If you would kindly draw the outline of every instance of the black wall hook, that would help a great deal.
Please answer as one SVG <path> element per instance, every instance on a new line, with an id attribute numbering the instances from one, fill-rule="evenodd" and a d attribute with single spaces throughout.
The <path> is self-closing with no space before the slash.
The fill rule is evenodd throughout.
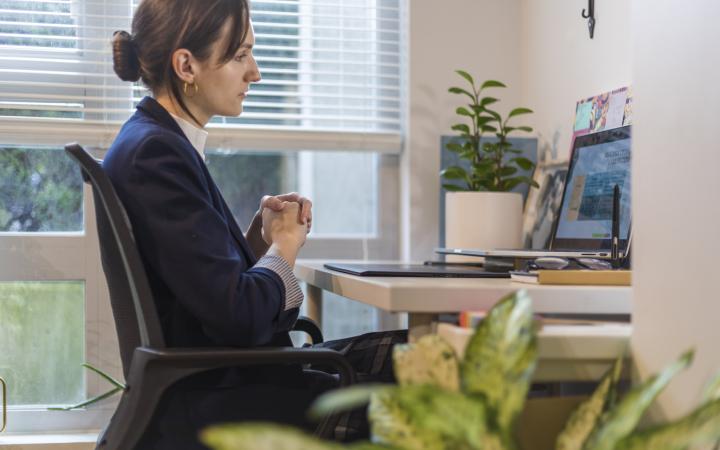
<path id="1" fill-rule="evenodd" d="M 594 6 L 595 0 L 588 0 L 589 4 L 588 3 L 587 14 L 585 9 L 582 10 L 581 15 L 583 18 L 588 19 L 588 25 L 590 37 L 592 40 L 594 36 L 594 31 L 596 20 L 595 21 Z"/>

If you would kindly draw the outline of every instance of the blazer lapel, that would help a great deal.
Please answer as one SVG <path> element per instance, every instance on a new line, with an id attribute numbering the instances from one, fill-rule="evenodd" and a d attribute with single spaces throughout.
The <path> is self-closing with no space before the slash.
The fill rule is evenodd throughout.
<path id="1" fill-rule="evenodd" d="M 206 166 L 203 163 L 202 167 L 205 177 L 209 181 L 214 196 L 219 199 L 222 210 L 231 233 L 235 239 L 242 252 L 249 261 L 251 266 L 257 262 L 257 258 L 254 254 L 240 229 L 222 195 L 208 171 Z M 187 140 L 185 135 L 177 123 L 169 113 L 154 99 L 150 97 L 144 97 L 137 106 L 137 109 L 141 110 L 152 117 L 155 120 L 164 126 L 177 133 Z M 191 145 L 190 140 L 187 145 Z"/>

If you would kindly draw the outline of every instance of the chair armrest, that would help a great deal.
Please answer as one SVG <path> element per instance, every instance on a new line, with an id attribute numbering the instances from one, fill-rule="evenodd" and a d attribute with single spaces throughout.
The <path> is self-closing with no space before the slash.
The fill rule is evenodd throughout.
<path id="1" fill-rule="evenodd" d="M 252 348 L 248 349 L 228 348 L 173 348 L 161 349 L 145 347 L 137 347 L 134 352 L 125 390 L 110 425 L 99 441 L 97 448 L 104 450 L 123 450 L 134 448 L 140 437 L 149 424 L 163 393 L 174 383 L 179 380 L 194 374 L 218 368 L 230 367 L 282 364 L 321 364 L 334 367 L 340 375 L 340 386 L 346 386 L 356 382 L 355 372 L 342 354 L 331 349 L 285 347 L 281 348 Z"/>
<path id="2" fill-rule="evenodd" d="M 293 331 L 301 331 L 307 333 L 311 338 L 312 344 L 319 344 L 324 342 L 323 336 L 321 331 L 317 323 L 311 319 L 305 316 L 300 316 L 297 320 L 293 328 Z"/>
<path id="3" fill-rule="evenodd" d="M 295 348 L 291 347 L 238 349 L 234 348 L 178 348 L 156 349 L 144 347 L 140 347 L 135 350 L 132 367 L 142 371 L 145 366 L 160 366 L 172 372 L 177 370 L 177 379 L 207 370 L 225 367 L 244 367 L 261 365 L 284 364 L 320 364 L 332 367 L 338 371 L 341 386 L 347 386 L 356 383 L 356 376 L 352 367 L 344 356 L 336 350 L 316 348 Z"/>

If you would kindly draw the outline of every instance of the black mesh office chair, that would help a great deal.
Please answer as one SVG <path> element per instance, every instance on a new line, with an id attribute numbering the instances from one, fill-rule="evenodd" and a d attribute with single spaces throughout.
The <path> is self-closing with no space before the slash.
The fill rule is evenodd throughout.
<path id="1" fill-rule="evenodd" d="M 109 287 L 112 309 L 118 335 L 122 364 L 127 387 L 110 422 L 98 439 L 97 449 L 106 450 L 131 450 L 136 446 L 148 426 L 163 393 L 174 383 L 193 374 L 218 368 L 278 364 L 316 364 L 337 369 L 341 387 L 355 383 L 355 373 L 345 358 L 338 352 L 326 349 L 302 348 L 274 348 L 252 349 L 222 348 L 168 348 L 165 344 L 152 295 L 126 213 L 109 179 L 98 162 L 78 144 L 68 144 L 64 149 L 81 167 L 84 180 L 92 186 L 103 267 Z M 322 336 L 317 326 L 308 319 L 301 317 L 296 328 L 311 335 L 314 342 L 322 342 Z M 326 435 L 327 430 L 320 430 L 319 434 Z"/>

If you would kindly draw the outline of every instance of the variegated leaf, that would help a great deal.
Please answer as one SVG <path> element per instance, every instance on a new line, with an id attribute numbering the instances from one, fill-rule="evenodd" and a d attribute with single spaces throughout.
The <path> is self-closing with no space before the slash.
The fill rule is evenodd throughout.
<path id="1" fill-rule="evenodd" d="M 633 389 L 611 410 L 607 414 L 603 421 L 593 432 L 586 443 L 584 450 L 614 450 L 617 443 L 628 435 L 634 430 L 643 414 L 654 400 L 674 376 L 689 365 L 692 360 L 693 352 L 686 352 L 681 358 L 641 385 Z"/>
<path id="2" fill-rule="evenodd" d="M 521 290 L 504 298 L 490 310 L 487 316 L 479 325 L 467 346 L 464 359 L 461 365 L 461 389 L 468 394 L 478 395 L 486 401 L 488 409 L 496 417 L 502 433 L 508 436 L 512 431 L 513 424 L 522 409 L 536 361 L 536 334 L 533 322 L 530 299 L 525 291 Z"/>
<path id="3" fill-rule="evenodd" d="M 377 444 L 371 442 L 367 442 L 361 441 L 363 442 L 355 442 L 346 446 L 345 449 L 348 450 L 405 450 L 399 447 L 393 447 L 385 445 Z"/>
<path id="4" fill-rule="evenodd" d="M 405 449 L 430 450 L 444 450 L 445 448 L 441 435 L 433 430 L 425 430 L 419 429 L 416 423 L 411 422 L 409 414 L 399 403 L 395 391 L 386 391 L 373 395 L 369 408 L 368 417 L 371 427 L 371 433 L 373 442 L 385 445 L 396 446 Z"/>
<path id="5" fill-rule="evenodd" d="M 414 344 L 396 345 L 393 350 L 393 359 L 395 376 L 400 385 L 412 385 L 431 384 L 450 391 L 459 391 L 459 376 L 458 359 L 453 349 L 442 337 L 435 335 L 425 335 Z"/>
<path id="6" fill-rule="evenodd" d="M 228 424 L 209 427 L 201 432 L 200 439 L 203 443 L 214 450 L 294 450 L 298 449 L 311 450 L 343 450 L 343 446 L 330 442 L 322 441 L 290 427 L 271 424 L 258 423 L 254 424 Z"/>
<path id="7" fill-rule="evenodd" d="M 585 442 L 595 427 L 609 402 L 612 393 L 622 370 L 622 358 L 618 358 L 612 368 L 606 373 L 591 397 L 579 405 L 569 418 L 563 430 L 558 436 L 556 446 L 556 450 L 581 450 Z"/>
<path id="8" fill-rule="evenodd" d="M 484 449 L 491 440 L 487 427 L 487 420 L 484 402 L 461 393 L 445 391 L 430 385 L 404 386 L 392 392 L 374 396 L 371 404 L 370 417 L 373 435 L 378 441 L 410 449 L 441 449 L 445 450 L 464 449 Z M 387 426 L 388 411 L 392 411 L 395 425 L 391 431 Z M 384 415 L 378 415 L 377 406 Z M 373 402 L 379 399 L 378 406 Z M 402 426 L 398 427 L 398 421 Z"/>
<path id="9" fill-rule="evenodd" d="M 708 383 L 704 390 L 703 397 L 702 397 L 704 402 L 714 401 L 715 400 L 720 399 L 720 373 L 717 373 Z"/>
<path id="10" fill-rule="evenodd" d="M 308 412 L 308 416 L 313 419 L 319 419 L 326 415 L 354 409 L 365 405 L 369 403 L 373 393 L 395 388 L 387 384 L 362 384 L 334 390 L 325 393 L 319 396 L 314 402 Z"/>
<path id="11" fill-rule="evenodd" d="M 656 427 L 636 433 L 620 441 L 614 449 L 618 450 L 644 450 L 648 449 L 681 450 L 714 444 L 720 437 L 720 400 L 715 400 L 705 404 L 686 416 L 672 423 Z"/>

